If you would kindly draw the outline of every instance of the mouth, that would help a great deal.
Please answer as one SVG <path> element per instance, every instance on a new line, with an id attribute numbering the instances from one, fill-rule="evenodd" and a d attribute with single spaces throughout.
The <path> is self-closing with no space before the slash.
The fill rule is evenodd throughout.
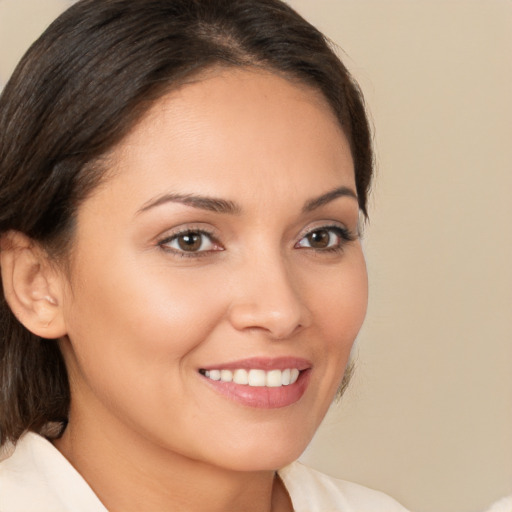
<path id="1" fill-rule="evenodd" d="M 300 400 L 307 388 L 311 371 L 311 364 L 303 359 L 291 358 L 269 359 L 254 358 L 236 362 L 198 369 L 199 373 L 210 387 L 218 393 L 240 404 L 251 407 L 270 409 L 283 407 L 291 405 Z"/>
<path id="2" fill-rule="evenodd" d="M 277 369 L 267 371 L 260 369 L 248 369 L 241 368 L 233 370 L 225 369 L 199 370 L 199 372 L 207 378 L 215 381 L 228 382 L 232 382 L 236 384 L 254 387 L 262 387 L 275 388 L 294 384 L 299 379 L 300 371 L 298 368 L 288 368 L 283 370 Z"/>

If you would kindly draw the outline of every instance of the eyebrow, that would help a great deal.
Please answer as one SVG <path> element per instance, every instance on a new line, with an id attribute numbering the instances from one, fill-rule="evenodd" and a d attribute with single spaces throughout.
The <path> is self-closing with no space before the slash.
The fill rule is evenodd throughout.
<path id="1" fill-rule="evenodd" d="M 168 194 L 165 194 L 149 201 L 138 210 L 137 214 L 141 213 L 150 209 L 169 202 L 179 203 L 199 209 L 210 211 L 217 213 L 230 214 L 238 214 L 241 212 L 241 208 L 233 201 L 210 197 L 191 194 L 183 194 L 172 193 Z"/>
<path id="2" fill-rule="evenodd" d="M 174 203 L 179 203 L 199 209 L 218 213 L 235 215 L 241 213 L 242 209 L 236 202 L 219 198 L 190 194 L 169 193 L 157 197 L 144 204 L 136 213 L 139 214 L 148 210 L 169 202 Z M 340 197 L 350 197 L 358 201 L 357 195 L 350 187 L 342 186 L 321 195 L 306 202 L 302 209 L 303 213 L 311 212 Z"/>
<path id="3" fill-rule="evenodd" d="M 354 190 L 345 186 L 343 186 L 332 190 L 322 195 L 307 202 L 306 203 L 303 208 L 303 213 L 307 213 L 319 208 L 336 199 L 340 197 L 349 197 L 354 199 L 358 202 L 358 196 Z"/>

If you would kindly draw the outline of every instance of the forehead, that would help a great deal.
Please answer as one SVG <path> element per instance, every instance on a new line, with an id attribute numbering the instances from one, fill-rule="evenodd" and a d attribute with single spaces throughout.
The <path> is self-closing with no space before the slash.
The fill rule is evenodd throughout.
<path id="1" fill-rule="evenodd" d="M 146 189 L 148 194 L 167 188 L 177 192 L 188 192 L 191 187 L 195 193 L 229 196 L 237 196 L 251 186 L 254 195 L 267 189 L 270 180 L 275 188 L 295 186 L 310 189 L 311 194 L 341 185 L 350 185 L 354 183 L 353 163 L 348 142 L 335 115 L 322 94 L 306 85 L 294 82 L 267 71 L 237 68 L 212 70 L 169 93 L 157 101 L 128 135 L 111 153 L 108 163 L 115 179 L 131 180 L 139 192 Z"/>

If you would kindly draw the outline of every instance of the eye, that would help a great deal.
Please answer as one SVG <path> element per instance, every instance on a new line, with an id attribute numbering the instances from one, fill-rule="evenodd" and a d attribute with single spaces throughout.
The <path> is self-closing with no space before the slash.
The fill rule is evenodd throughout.
<path id="1" fill-rule="evenodd" d="M 188 230 L 173 235 L 162 240 L 159 244 L 164 249 L 180 253 L 200 253 L 210 251 L 217 251 L 222 249 L 214 240 L 211 234 L 204 231 L 196 230 Z"/>
<path id="2" fill-rule="evenodd" d="M 310 231 L 294 246 L 297 248 L 310 248 L 316 250 L 334 250 L 341 249 L 346 242 L 352 241 L 356 238 L 347 229 L 339 226 L 325 226 Z"/>

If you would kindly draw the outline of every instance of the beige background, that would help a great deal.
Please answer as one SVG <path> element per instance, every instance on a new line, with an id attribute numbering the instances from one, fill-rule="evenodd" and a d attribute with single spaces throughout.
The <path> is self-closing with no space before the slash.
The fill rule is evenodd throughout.
<path id="1" fill-rule="evenodd" d="M 512 2 L 508 0 L 290 0 L 293 5 L 344 49 L 346 62 L 362 85 L 375 123 L 379 166 L 366 242 L 371 288 L 369 314 L 358 344 L 358 370 L 352 386 L 341 405 L 333 409 L 303 459 L 328 473 L 384 490 L 418 512 L 476 512 L 504 494 L 512 493 L 512 214 Z M 0 82 L 6 79 L 24 49 L 42 29 L 68 2 L 61 0 L 0 0 Z"/>

